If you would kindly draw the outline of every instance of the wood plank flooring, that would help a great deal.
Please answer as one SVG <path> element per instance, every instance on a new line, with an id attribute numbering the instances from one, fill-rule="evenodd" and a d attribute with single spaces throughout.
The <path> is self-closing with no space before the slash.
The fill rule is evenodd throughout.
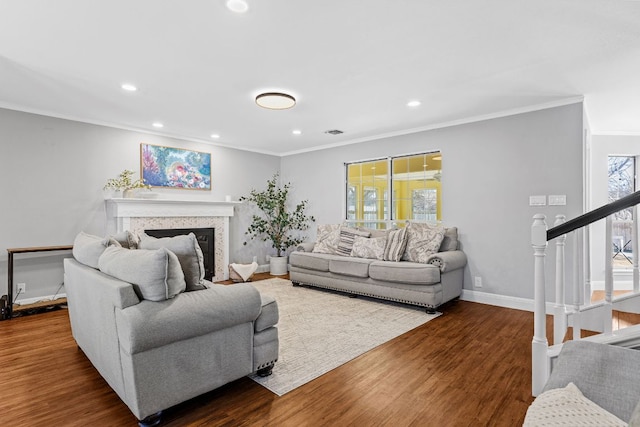
<path id="1" fill-rule="evenodd" d="M 530 390 L 533 313 L 455 300 L 442 307 L 443 315 L 385 344 L 281 397 L 275 395 L 246 377 L 170 409 L 164 412 L 164 426 L 491 426 L 521 426 L 527 408 L 532 400 Z M 71 335 L 67 311 L 61 310 L 0 322 L 0 375 L 3 392 L 0 407 L 3 425 L 12 426 L 135 426 L 135 418 L 95 370 L 77 346 Z"/>

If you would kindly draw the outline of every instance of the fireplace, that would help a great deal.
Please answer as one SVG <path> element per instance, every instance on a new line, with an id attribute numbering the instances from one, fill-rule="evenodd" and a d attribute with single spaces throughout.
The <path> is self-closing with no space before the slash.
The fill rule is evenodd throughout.
<path id="1" fill-rule="evenodd" d="M 214 229 L 214 245 L 212 250 L 214 254 L 212 264 L 214 281 L 228 280 L 229 249 L 230 235 L 229 237 L 230 224 L 229 220 L 234 214 L 234 206 L 241 203 L 232 201 L 207 201 L 156 199 L 138 199 L 121 198 L 105 200 L 107 219 L 107 234 L 113 234 L 126 230 L 140 234 L 146 230 L 210 228 Z"/>
<path id="2" fill-rule="evenodd" d="M 187 235 L 190 233 L 194 233 L 201 249 L 203 254 L 205 274 L 204 279 L 212 281 L 215 275 L 215 228 L 171 228 L 169 229 L 145 229 L 144 231 L 147 235 L 158 238 L 171 237 L 182 235 Z"/>

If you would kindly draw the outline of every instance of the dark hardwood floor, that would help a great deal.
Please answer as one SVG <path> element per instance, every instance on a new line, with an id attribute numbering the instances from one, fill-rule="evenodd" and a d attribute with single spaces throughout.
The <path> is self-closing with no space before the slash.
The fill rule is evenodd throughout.
<path id="1" fill-rule="evenodd" d="M 410 426 L 521 426 L 527 407 L 532 401 L 530 390 L 533 313 L 461 301 L 454 301 L 442 307 L 443 315 L 383 345 L 279 398 L 246 377 L 165 411 L 163 426 L 370 426 L 377 425 Z M 63 309 L 0 322 L 0 375 L 3 392 L 0 401 L 0 413 L 3 425 L 12 426 L 58 425 L 63 426 L 135 426 L 135 418 L 99 375 L 76 345 L 71 335 L 67 311 Z M 268 278 L 268 273 L 255 279 Z"/>

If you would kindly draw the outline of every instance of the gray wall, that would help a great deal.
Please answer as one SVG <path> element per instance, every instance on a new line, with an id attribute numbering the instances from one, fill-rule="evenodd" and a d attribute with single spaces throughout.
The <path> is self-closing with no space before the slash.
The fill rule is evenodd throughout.
<path id="1" fill-rule="evenodd" d="M 533 264 L 529 233 L 533 213 L 541 212 L 552 218 L 560 212 L 572 217 L 582 212 L 582 103 L 567 106 L 290 156 L 281 158 L 170 138 L 0 109 L 0 158 L 3 162 L 2 217 L 0 224 L 0 294 L 6 293 L 6 248 L 70 244 L 80 230 L 100 235 L 105 233 L 105 218 L 102 188 L 106 180 L 126 168 L 139 170 L 139 144 L 143 142 L 211 152 L 213 189 L 209 192 L 162 190 L 162 197 L 221 200 L 228 194 L 235 200 L 253 188 L 262 188 L 267 179 L 280 169 L 284 180 L 292 182 L 293 200 L 310 200 L 310 213 L 316 216 L 318 224 L 342 222 L 344 215 L 344 162 L 441 149 L 443 156 L 443 223 L 459 227 L 462 246 L 470 259 L 465 275 L 465 289 L 472 289 L 472 276 L 483 277 L 483 292 L 527 298 L 533 298 Z M 20 257 L 16 264 L 15 282 L 27 282 L 27 298 L 53 294 L 62 281 L 61 256 L 32 255 Z M 244 233 L 249 223 L 249 208 L 237 207 L 231 222 L 231 262 L 249 262 L 255 254 L 263 264 L 271 248 L 259 241 L 243 247 Z M 567 194 L 567 207 L 528 207 L 529 195 Z"/>
<path id="2" fill-rule="evenodd" d="M 0 157 L 4 179 L 1 191 L 2 213 L 0 224 L 0 295 L 6 294 L 7 260 L 6 248 L 71 244 L 76 234 L 82 230 L 92 234 L 105 235 L 106 225 L 102 187 L 107 179 L 116 176 L 125 168 L 138 172 L 140 167 L 140 143 L 170 146 L 212 153 L 212 191 L 198 191 L 159 189 L 162 198 L 183 199 L 224 200 L 225 195 L 231 195 L 234 200 L 249 192 L 251 188 L 262 188 L 266 180 L 279 170 L 280 157 L 259 154 L 188 141 L 0 109 Z M 17 255 L 15 265 L 15 283 L 23 282 L 27 283 L 27 293 L 19 298 L 31 298 L 54 294 L 62 280 L 61 255 Z M 236 215 L 231 220 L 231 261 L 249 262 L 254 254 L 263 258 L 268 248 L 258 247 L 249 255 L 243 246 L 244 232 L 249 223 L 246 207 L 236 207 Z"/>
<path id="3" fill-rule="evenodd" d="M 284 157 L 281 164 L 282 176 L 293 183 L 300 193 L 297 197 L 309 199 L 311 212 L 319 224 L 341 222 L 344 218 L 344 162 L 441 149 L 443 157 L 442 185 L 443 189 L 443 223 L 448 226 L 458 226 L 462 247 L 468 256 L 469 263 L 465 273 L 465 288 L 514 297 L 533 298 L 533 259 L 530 241 L 530 228 L 534 213 L 544 213 L 552 225 L 556 214 L 564 214 L 571 218 L 582 213 L 582 181 L 583 111 L 582 103 L 489 120 Z M 529 195 L 563 194 L 567 196 L 567 206 L 529 207 Z M 472 276 L 480 276 L 483 280 L 483 289 L 472 288 Z M 553 262 L 549 262 L 548 277 L 553 277 Z M 549 287 L 548 300 L 554 295 Z"/>

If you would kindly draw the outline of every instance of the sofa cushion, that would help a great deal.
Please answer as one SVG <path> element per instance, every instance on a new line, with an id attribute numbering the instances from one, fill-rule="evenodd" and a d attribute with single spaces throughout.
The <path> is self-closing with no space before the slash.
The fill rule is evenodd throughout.
<path id="1" fill-rule="evenodd" d="M 387 239 L 386 236 L 374 238 L 367 238 L 360 236 L 355 236 L 351 253 L 351 257 L 365 258 L 383 260 Z"/>
<path id="2" fill-rule="evenodd" d="M 340 238 L 340 224 L 325 224 L 323 225 L 318 225 L 317 230 L 316 244 L 313 249 L 314 254 L 315 253 L 336 254 L 338 250 L 338 246 Z"/>
<path id="3" fill-rule="evenodd" d="M 442 252 L 451 251 L 457 250 L 458 246 L 458 238 L 457 227 L 450 227 L 445 229 L 445 233 L 441 244 L 438 252 Z"/>
<path id="4" fill-rule="evenodd" d="M 418 263 L 407 262 L 379 261 L 373 261 L 369 266 L 369 277 L 378 280 L 400 283 L 426 285 L 436 284 L 440 282 L 440 272 L 439 268 L 433 265 Z"/>
<path id="5" fill-rule="evenodd" d="M 337 254 L 345 256 L 350 256 L 352 249 L 355 237 L 359 236 L 368 238 L 370 236 L 370 232 L 366 231 L 361 231 L 357 229 L 348 227 L 340 227 L 340 233 L 339 242 L 337 250 Z"/>
<path id="6" fill-rule="evenodd" d="M 205 271 L 203 254 L 194 232 L 187 235 L 180 235 L 172 237 L 156 238 L 143 233 L 140 237 L 140 241 L 138 245 L 139 249 L 152 249 L 167 248 L 177 256 L 184 274 L 187 291 L 200 290 L 205 289 L 204 280 Z"/>
<path id="7" fill-rule="evenodd" d="M 369 266 L 374 260 L 370 259 L 347 257 L 335 257 L 329 261 L 329 271 L 333 273 L 349 276 L 361 277 L 365 278 L 369 277 Z"/>
<path id="8" fill-rule="evenodd" d="M 83 264 L 96 269 L 98 268 L 98 260 L 109 244 L 109 239 L 107 238 L 91 235 L 81 231 L 74 240 L 72 252 L 73 255 L 76 260 Z"/>
<path id="9" fill-rule="evenodd" d="M 291 266 L 325 272 L 329 272 L 329 260 L 337 256 L 322 253 L 292 252 L 288 259 Z"/>
<path id="10" fill-rule="evenodd" d="M 186 286 L 183 273 L 176 255 L 164 248 L 153 250 L 132 250 L 116 246 L 108 246 L 98 260 L 98 264 L 101 271 L 123 281 L 131 283 L 139 298 L 154 301 L 161 301 L 172 298 L 184 290 Z"/>
<path id="11" fill-rule="evenodd" d="M 369 232 L 371 238 L 377 238 L 381 237 L 388 238 L 388 233 L 392 230 L 390 229 L 385 229 L 383 230 L 379 229 L 375 229 L 363 227 L 358 227 L 356 228 L 360 231 Z"/>
<path id="12" fill-rule="evenodd" d="M 443 226 L 439 224 L 415 223 L 409 223 L 407 226 L 407 245 L 402 259 L 408 261 L 424 263 L 428 262 L 429 256 L 438 252 L 443 239 L 445 231 Z"/>
<path id="13" fill-rule="evenodd" d="M 400 261 L 405 251 L 407 240 L 407 231 L 406 227 L 399 229 L 395 230 L 391 230 L 388 234 L 387 240 L 383 257 L 384 260 L 389 261 Z"/>
<path id="14" fill-rule="evenodd" d="M 598 426 L 602 427 L 609 426 L 628 426 L 625 422 L 585 397 L 574 383 L 570 383 L 564 388 L 548 390 L 538 396 L 528 409 L 525 418 L 523 427 L 543 426 L 547 427 L 562 426 Z"/>

